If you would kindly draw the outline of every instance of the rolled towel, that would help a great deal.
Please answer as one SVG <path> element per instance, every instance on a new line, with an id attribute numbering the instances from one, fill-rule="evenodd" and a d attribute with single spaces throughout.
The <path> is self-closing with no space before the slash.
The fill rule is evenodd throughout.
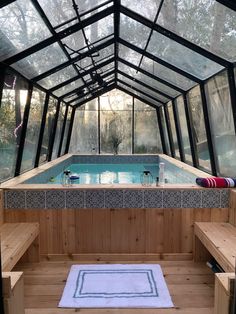
<path id="1" fill-rule="evenodd" d="M 209 188 L 227 188 L 236 187 L 236 180 L 235 178 L 231 178 L 215 177 L 210 177 L 208 178 L 196 178 L 196 182 L 199 186 Z"/>

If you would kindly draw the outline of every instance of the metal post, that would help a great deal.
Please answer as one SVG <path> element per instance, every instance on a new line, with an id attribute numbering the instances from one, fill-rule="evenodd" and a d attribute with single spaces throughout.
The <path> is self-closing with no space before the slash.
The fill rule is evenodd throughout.
<path id="1" fill-rule="evenodd" d="M 160 114 L 160 107 L 156 108 L 156 110 L 157 117 L 160 133 L 160 134 L 162 145 L 162 150 L 164 154 L 168 155 L 167 150 L 165 139 L 163 127 Z"/>
<path id="2" fill-rule="evenodd" d="M 100 108 L 100 95 L 98 98 L 98 154 L 101 154 L 101 131 L 100 129 L 101 125 L 100 121 L 101 117 Z"/>
<path id="3" fill-rule="evenodd" d="M 67 154 L 69 150 L 70 143 L 72 131 L 73 130 L 74 120 L 75 115 L 76 107 L 73 107 L 71 115 L 70 126 L 69 124 L 68 134 L 65 150 L 65 154 Z"/>
<path id="4" fill-rule="evenodd" d="M 173 140 L 171 128 L 170 123 L 168 110 L 167 106 L 162 107 L 164 108 L 164 112 L 166 121 L 167 130 L 169 138 L 169 140 L 171 155 L 174 159 L 175 157 L 175 152 Z"/>
<path id="5" fill-rule="evenodd" d="M 132 142 L 131 145 L 132 143 L 131 149 L 131 153 L 134 154 L 135 152 L 134 140 L 135 136 L 134 138 L 135 128 L 135 117 L 134 102 L 134 98 L 132 95 L 132 124 L 131 128 L 132 126 L 131 137 Z"/>
<path id="6" fill-rule="evenodd" d="M 60 142 L 59 146 L 58 153 L 57 157 L 60 157 L 61 155 L 61 153 L 63 141 L 65 131 L 67 119 L 68 109 L 69 106 L 66 106 L 66 109 L 63 123 L 61 135 Z"/>
<path id="7" fill-rule="evenodd" d="M 54 143 L 55 139 L 56 132 L 58 119 L 60 110 L 60 101 L 58 101 L 57 106 L 57 107 L 55 115 L 55 119 L 53 127 L 52 134 L 51 138 L 49 139 L 48 154 L 48 161 L 51 161 L 53 150 Z"/>
<path id="8" fill-rule="evenodd" d="M 172 107 L 174 116 L 174 120 L 176 129 L 177 139 L 179 148 L 180 156 L 182 162 L 186 162 L 184 150 L 183 146 L 182 135 L 180 125 L 179 118 L 176 106 L 176 102 L 174 101 L 172 101 Z"/>

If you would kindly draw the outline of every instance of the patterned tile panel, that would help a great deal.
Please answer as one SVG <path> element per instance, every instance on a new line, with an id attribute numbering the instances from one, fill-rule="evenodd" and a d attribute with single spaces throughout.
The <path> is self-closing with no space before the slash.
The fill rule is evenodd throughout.
<path id="1" fill-rule="evenodd" d="M 223 208 L 227 208 L 229 207 L 229 203 L 230 191 L 229 189 L 222 189 L 221 192 L 221 202 L 220 207 Z"/>
<path id="2" fill-rule="evenodd" d="M 205 208 L 220 208 L 221 190 L 219 189 L 205 189 L 207 190 L 202 190 L 202 207 Z"/>
<path id="3" fill-rule="evenodd" d="M 66 193 L 66 208 L 73 209 L 80 208 L 84 208 L 85 206 L 84 202 L 84 198 L 85 192 L 82 190 L 67 190 Z"/>
<path id="4" fill-rule="evenodd" d="M 64 190 L 50 190 L 46 191 L 46 208 L 51 209 L 64 209 L 66 206 L 66 202 L 65 197 L 66 195 Z"/>
<path id="5" fill-rule="evenodd" d="M 25 191 L 21 191 L 13 190 L 15 191 L 11 190 L 13 191 L 6 191 L 5 194 L 5 208 L 8 209 L 23 209 L 26 207 L 25 200 Z"/>
<path id="6" fill-rule="evenodd" d="M 183 190 L 182 193 L 182 207 L 185 208 L 198 208 L 202 207 L 202 191 L 200 190 Z"/>
<path id="7" fill-rule="evenodd" d="M 123 207 L 126 208 L 143 208 L 143 190 L 124 190 L 124 198 Z"/>
<path id="8" fill-rule="evenodd" d="M 112 190 L 106 190 L 105 193 L 105 207 L 108 208 L 123 208 L 123 190 L 114 189 Z"/>
<path id="9" fill-rule="evenodd" d="M 155 190 L 144 190 L 144 207 L 147 208 L 162 208 L 163 206 L 163 191 L 162 189 L 159 189 Z"/>
<path id="10" fill-rule="evenodd" d="M 104 208 L 105 206 L 105 191 L 103 190 L 98 189 L 96 190 L 86 190 L 85 195 L 86 195 L 85 202 L 85 207 L 88 208 Z"/>
<path id="11" fill-rule="evenodd" d="M 26 191 L 26 208 L 31 209 L 44 209 L 46 206 L 46 201 L 45 197 L 46 195 L 45 191 Z"/>
<path id="12" fill-rule="evenodd" d="M 181 190 L 164 190 L 163 193 L 163 208 L 181 208 Z"/>

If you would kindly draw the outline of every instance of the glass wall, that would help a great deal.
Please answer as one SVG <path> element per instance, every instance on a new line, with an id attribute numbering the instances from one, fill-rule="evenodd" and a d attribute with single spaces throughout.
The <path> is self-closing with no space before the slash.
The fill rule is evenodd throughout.
<path id="1" fill-rule="evenodd" d="M 188 93 L 188 99 L 190 111 L 192 118 L 193 126 L 192 124 L 193 131 L 193 135 L 196 148 L 198 154 L 199 162 L 199 166 L 204 169 L 208 171 L 211 171 L 211 169 L 209 151 L 206 132 L 202 103 L 201 95 L 199 86 L 198 86 L 194 88 Z"/>
<path id="2" fill-rule="evenodd" d="M 160 116 L 163 130 L 166 147 L 167 153 L 169 155 L 171 155 L 170 144 L 167 128 L 167 125 L 164 111 L 164 107 L 162 107 L 164 106 L 160 107 Z"/>
<path id="3" fill-rule="evenodd" d="M 184 105 L 184 101 L 182 96 L 181 96 L 176 99 L 176 107 L 179 119 L 180 130 L 182 141 L 184 152 L 186 162 L 192 164 L 192 159 L 190 143 L 186 117 L 185 109 Z"/>
<path id="4" fill-rule="evenodd" d="M 66 108 L 65 104 L 61 103 L 60 106 L 59 114 L 57 124 L 56 131 L 53 148 L 52 156 L 52 160 L 56 158 L 57 158 L 59 150 L 61 138 L 62 130 L 64 122 Z"/>
<path id="5" fill-rule="evenodd" d="M 162 145 L 161 141 L 159 128 L 156 109 L 149 106 L 136 99 L 135 98 L 134 105 L 134 154 L 142 153 L 140 154 L 149 153 L 153 154 L 156 153 L 162 153 Z"/>
<path id="6" fill-rule="evenodd" d="M 42 144 L 40 154 L 39 164 L 41 164 L 47 161 L 48 159 L 48 153 L 49 145 L 53 144 L 52 143 L 52 134 L 55 122 L 56 109 L 57 105 L 57 100 L 54 98 L 50 97 L 49 100 L 47 114 L 46 118 Z"/>
<path id="7" fill-rule="evenodd" d="M 65 154 L 65 150 L 67 142 L 68 137 L 68 133 L 71 120 L 72 108 L 73 107 L 68 107 L 68 111 L 67 114 L 65 127 L 63 139 L 61 151 L 61 156 Z"/>
<path id="8" fill-rule="evenodd" d="M 45 93 L 38 89 L 34 87 L 31 100 L 29 116 L 28 120 L 26 136 L 25 140 L 21 166 L 21 172 L 34 168 L 35 161 L 37 150 L 39 136 L 45 100 Z"/>
<path id="9" fill-rule="evenodd" d="M 180 160 L 180 155 L 177 136 L 176 129 L 176 127 L 174 117 L 173 106 L 171 102 L 168 102 L 167 106 L 169 119 L 171 129 L 173 140 L 174 147 L 175 153 L 175 157 L 179 158 Z"/>
<path id="10" fill-rule="evenodd" d="M 131 139 L 132 125 L 131 127 L 132 107 L 132 97 L 124 93 L 117 90 L 115 90 L 100 97 L 100 108 L 101 112 L 100 127 L 101 149 L 101 154 L 131 154 L 132 149 L 131 144 L 132 143 Z"/>
<path id="11" fill-rule="evenodd" d="M 212 132 L 212 136 L 215 149 L 218 159 L 218 163 L 220 175 L 236 176 L 236 140 L 232 110 L 229 90 L 229 86 L 228 81 L 227 72 L 224 72 L 209 80 L 206 85 L 206 92 Z"/>
<path id="12" fill-rule="evenodd" d="M 69 153 L 78 153 L 87 154 L 98 153 L 98 101 L 99 100 L 95 99 L 80 107 L 76 110 L 75 115 L 71 139 Z"/>
<path id="13" fill-rule="evenodd" d="M 23 119 L 24 111 L 26 103 L 28 92 L 28 84 L 22 79 L 11 72 L 7 70 L 3 86 L 2 98 L 0 106 L 0 182 L 8 179 L 14 176 L 17 156 L 20 142 Z"/>

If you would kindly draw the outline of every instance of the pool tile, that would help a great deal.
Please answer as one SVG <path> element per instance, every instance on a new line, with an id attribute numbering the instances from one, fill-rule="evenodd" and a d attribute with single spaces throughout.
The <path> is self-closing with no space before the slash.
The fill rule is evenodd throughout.
<path id="1" fill-rule="evenodd" d="M 228 208 L 229 206 L 229 195 L 230 197 L 229 189 L 222 189 L 221 192 L 221 206 L 219 207 L 224 208 Z"/>
<path id="2" fill-rule="evenodd" d="M 86 190 L 85 195 L 86 195 L 85 200 L 85 204 L 86 208 L 104 208 L 105 206 L 105 192 L 106 191 L 97 189 L 98 190 Z"/>
<path id="3" fill-rule="evenodd" d="M 48 190 L 50 191 L 46 191 L 46 208 L 51 209 L 61 209 L 65 208 L 65 191 L 61 190 L 62 191 L 50 190 L 52 191 Z"/>
<path id="4" fill-rule="evenodd" d="M 221 194 L 221 190 L 219 189 L 207 189 L 202 191 L 202 207 L 205 208 L 220 208 L 221 206 L 220 198 Z"/>
<path id="5" fill-rule="evenodd" d="M 182 193 L 182 207 L 185 208 L 200 208 L 202 205 L 202 191 L 200 190 L 183 190 Z"/>
<path id="6" fill-rule="evenodd" d="M 25 203 L 25 191 L 15 191 L 11 190 L 13 191 L 6 191 L 5 194 L 5 208 L 8 209 L 24 209 L 26 204 Z"/>
<path id="7" fill-rule="evenodd" d="M 181 208 L 181 190 L 164 190 L 163 193 L 163 208 Z"/>
<path id="8" fill-rule="evenodd" d="M 143 208 L 143 190 L 124 190 L 124 196 L 123 207 L 126 208 Z"/>
<path id="9" fill-rule="evenodd" d="M 85 207 L 84 200 L 84 191 L 78 190 L 70 190 L 66 191 L 66 208 L 73 209 L 79 208 L 83 208 Z"/>
<path id="10" fill-rule="evenodd" d="M 113 189 L 115 190 L 106 190 L 105 193 L 105 207 L 108 208 L 123 208 L 123 190 Z"/>
<path id="11" fill-rule="evenodd" d="M 144 208 L 162 208 L 163 206 L 163 190 L 158 189 L 156 190 L 144 190 Z"/>
<path id="12" fill-rule="evenodd" d="M 46 194 L 45 191 L 26 191 L 26 208 L 31 209 L 44 209 L 46 206 L 46 197 L 45 199 Z"/>

